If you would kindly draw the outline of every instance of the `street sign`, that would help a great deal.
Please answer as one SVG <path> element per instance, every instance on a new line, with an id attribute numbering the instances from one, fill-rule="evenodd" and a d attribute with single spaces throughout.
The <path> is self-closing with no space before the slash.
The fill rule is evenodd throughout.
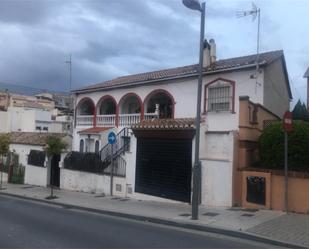
<path id="1" fill-rule="evenodd" d="M 292 112 L 288 111 L 286 111 L 283 117 L 283 128 L 285 132 L 291 132 L 293 129 L 292 114 Z"/>
<path id="2" fill-rule="evenodd" d="M 116 134 L 114 132 L 110 132 L 108 135 L 108 140 L 109 144 L 114 144 L 116 141 Z"/>

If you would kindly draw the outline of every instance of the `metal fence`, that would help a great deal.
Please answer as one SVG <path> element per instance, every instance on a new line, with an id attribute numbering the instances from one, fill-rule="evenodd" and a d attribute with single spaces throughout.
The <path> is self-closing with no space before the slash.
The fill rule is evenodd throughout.
<path id="1" fill-rule="evenodd" d="M 28 156 L 28 164 L 31 165 L 35 166 L 44 167 L 46 157 L 46 153 L 44 151 L 32 150 L 31 150 Z"/>

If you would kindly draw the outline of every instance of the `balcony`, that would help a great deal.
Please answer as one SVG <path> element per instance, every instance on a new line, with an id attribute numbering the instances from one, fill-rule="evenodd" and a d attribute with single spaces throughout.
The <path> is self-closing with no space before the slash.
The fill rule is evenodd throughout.
<path id="1" fill-rule="evenodd" d="M 109 115 L 97 115 L 96 120 L 96 125 L 100 127 L 112 127 L 116 126 L 116 114 L 113 114 Z"/>
<path id="2" fill-rule="evenodd" d="M 138 123 L 144 120 L 149 120 L 161 118 L 174 118 L 174 106 L 175 102 L 172 96 L 167 91 L 160 89 L 162 90 L 155 90 L 148 94 L 143 102 L 141 98 L 136 93 L 127 93 L 117 102 L 112 95 L 103 95 L 96 105 L 91 98 L 86 97 L 80 100 L 76 108 L 76 126 L 85 126 L 108 127 L 127 127 Z"/>
<path id="3" fill-rule="evenodd" d="M 80 115 L 76 116 L 76 124 L 79 126 L 93 126 L 93 124 L 94 116 L 92 115 Z"/>

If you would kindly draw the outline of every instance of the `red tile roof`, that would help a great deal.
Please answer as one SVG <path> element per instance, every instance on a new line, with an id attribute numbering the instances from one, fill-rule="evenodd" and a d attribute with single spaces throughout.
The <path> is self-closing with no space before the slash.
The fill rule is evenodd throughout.
<path id="1" fill-rule="evenodd" d="M 194 76 L 197 74 L 198 66 L 197 64 L 192 65 L 168 69 L 150 72 L 131 75 L 120 77 L 97 84 L 92 85 L 72 91 L 77 93 L 79 92 L 100 90 L 106 89 L 123 87 L 129 85 L 134 85 L 150 83 L 154 81 L 161 81 L 166 80 L 177 77 L 183 77 Z M 252 55 L 221 60 L 219 60 L 212 64 L 208 67 L 203 69 L 205 73 L 214 73 L 219 72 L 223 70 L 232 70 L 240 67 L 251 66 L 255 66 L 256 60 L 256 54 Z M 263 53 L 260 54 L 259 59 L 259 64 L 262 65 L 269 64 L 274 61 L 283 57 L 283 50 L 278 50 L 280 51 L 275 51 Z"/>
<path id="2" fill-rule="evenodd" d="M 49 136 L 53 136 L 61 138 L 64 138 L 69 135 L 62 133 L 49 133 L 31 132 L 10 132 L 12 133 L 8 133 L 10 137 L 10 142 L 13 144 L 20 144 L 35 145 L 44 146 L 46 143 L 46 141 Z"/>
<path id="3" fill-rule="evenodd" d="M 139 129 L 161 129 L 159 130 L 166 129 L 180 130 L 189 129 L 195 129 L 195 125 L 196 119 L 194 118 L 179 118 L 175 119 L 159 119 L 145 120 L 137 124 L 131 126 L 133 127 L 130 127 L 134 130 Z"/>
<path id="4" fill-rule="evenodd" d="M 93 128 L 89 128 L 78 132 L 80 134 L 95 134 L 103 132 L 112 128 L 113 127 L 91 127 Z"/>

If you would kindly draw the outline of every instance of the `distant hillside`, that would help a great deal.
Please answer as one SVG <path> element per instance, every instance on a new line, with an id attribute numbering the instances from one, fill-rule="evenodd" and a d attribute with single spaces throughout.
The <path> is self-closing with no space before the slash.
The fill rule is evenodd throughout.
<path id="1" fill-rule="evenodd" d="M 28 95 L 35 95 L 43 92 L 56 93 L 64 93 L 65 95 L 65 92 L 57 92 L 46 89 L 42 89 L 34 88 L 26 86 L 17 85 L 4 83 L 0 82 L 0 91 L 4 91 L 7 90 L 12 93 Z"/>

